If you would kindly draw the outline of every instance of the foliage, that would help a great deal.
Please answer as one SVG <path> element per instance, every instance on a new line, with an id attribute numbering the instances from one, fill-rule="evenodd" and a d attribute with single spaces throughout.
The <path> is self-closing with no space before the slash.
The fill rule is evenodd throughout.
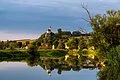
<path id="1" fill-rule="evenodd" d="M 98 80 L 120 80 L 120 67 L 118 66 L 113 66 L 115 67 L 110 66 L 106 66 L 108 67 L 102 69 L 98 74 L 99 78 Z"/>
<path id="2" fill-rule="evenodd" d="M 33 66 L 37 66 L 38 64 L 39 59 L 40 60 L 39 56 L 31 56 L 26 59 L 27 65 L 33 67 Z"/>
<path id="3" fill-rule="evenodd" d="M 9 58 L 13 57 L 11 58 L 16 57 L 25 57 L 29 56 L 27 52 L 25 51 L 17 51 L 13 50 L 15 51 L 11 50 L 4 50 L 0 51 L 0 57 L 9 57 L 7 58 L 11 57 Z"/>
<path id="4" fill-rule="evenodd" d="M 78 45 L 80 50 L 87 49 L 88 44 L 86 43 L 88 43 L 86 38 L 85 40 L 82 36 L 81 38 L 80 36 Z"/>
<path id="5" fill-rule="evenodd" d="M 107 58 L 110 65 L 120 65 L 119 63 L 120 61 L 120 44 L 119 46 L 110 48 L 110 49 L 107 55 Z"/>
<path id="6" fill-rule="evenodd" d="M 0 50 L 5 50 L 3 49 L 9 48 L 10 41 L 6 40 L 8 41 L 0 41 Z"/>
<path id="7" fill-rule="evenodd" d="M 72 34 L 72 36 L 80 36 L 81 34 L 81 32 L 79 31 L 73 31 Z"/>
<path id="8" fill-rule="evenodd" d="M 60 38 L 62 37 L 62 29 L 60 27 L 58 30 L 58 36 L 57 34 L 58 38 Z"/>
<path id="9" fill-rule="evenodd" d="M 23 56 L 21 57 L 18 56 L 14 57 L 9 57 L 5 56 L 7 57 L 0 57 L 0 62 L 5 61 L 13 61 L 11 62 L 16 61 L 20 61 L 18 62 L 22 61 L 25 61 L 27 57 L 28 56 L 24 57 Z"/>
<path id="10" fill-rule="evenodd" d="M 53 43 L 53 45 L 55 46 L 55 50 L 56 49 L 59 43 L 58 40 L 55 40 Z"/>
<path id="11" fill-rule="evenodd" d="M 108 50 L 107 59 L 107 63 L 105 68 L 101 69 L 99 73 L 98 72 L 99 80 L 120 80 L 120 62 L 119 64 L 120 60 L 120 44 L 119 46 L 110 48 L 109 52 Z"/>
<path id="12" fill-rule="evenodd" d="M 18 46 L 17 42 L 10 42 L 9 47 L 12 51 L 13 50 L 18 47 Z"/>
<path id="13" fill-rule="evenodd" d="M 64 42 L 60 40 L 58 45 L 57 49 L 65 49 L 65 43 Z"/>
<path id="14" fill-rule="evenodd" d="M 36 45 L 30 44 L 28 46 L 28 53 L 32 56 L 33 56 L 37 55 L 38 47 Z"/>
<path id="15" fill-rule="evenodd" d="M 53 43 L 56 39 L 56 38 L 55 34 L 51 32 L 52 33 L 45 33 L 40 36 L 36 41 L 36 45 L 41 45 L 41 43 L 45 45 L 48 45 L 48 48 L 52 48 Z"/>
<path id="16" fill-rule="evenodd" d="M 5 49 L 5 44 L 2 40 L 0 43 L 0 48 L 1 50 Z"/>
<path id="17" fill-rule="evenodd" d="M 39 37 L 36 41 L 36 44 L 42 44 L 40 46 L 43 48 L 51 49 L 52 48 L 52 44 L 53 46 L 54 44 L 55 48 L 61 49 L 64 49 L 64 47 L 63 43 L 68 42 L 67 41 L 70 37 L 71 36 L 71 32 L 69 31 L 62 31 L 62 30 L 60 27 L 58 30 L 58 33 L 52 33 L 54 32 L 48 33 L 46 32 Z M 60 42 L 61 40 L 62 42 L 62 43 Z M 59 44 L 59 48 L 58 46 Z"/>
<path id="18" fill-rule="evenodd" d="M 70 38 L 68 42 L 67 43 L 68 48 L 69 46 L 69 49 L 78 49 L 78 39 L 76 38 Z"/>
<path id="19" fill-rule="evenodd" d="M 106 51 L 109 46 L 116 46 L 120 44 L 120 11 L 108 10 L 110 11 L 105 12 L 107 13 L 103 15 L 99 15 L 99 14 L 91 18 L 91 22 L 90 22 L 92 26 L 93 30 L 93 41 L 92 39 L 93 43 L 93 47 L 94 46 L 97 48 L 101 49 L 101 51 Z"/>

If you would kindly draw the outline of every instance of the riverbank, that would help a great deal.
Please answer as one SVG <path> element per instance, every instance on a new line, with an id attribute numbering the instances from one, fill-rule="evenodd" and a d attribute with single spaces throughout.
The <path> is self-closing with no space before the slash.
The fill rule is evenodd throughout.
<path id="1" fill-rule="evenodd" d="M 0 57 L 29 57 L 30 55 L 28 51 L 26 50 L 0 50 Z M 32 54 L 37 54 L 42 57 L 60 57 L 65 56 L 68 52 L 65 50 L 40 50 L 38 51 L 36 52 L 38 53 L 34 53 Z"/>

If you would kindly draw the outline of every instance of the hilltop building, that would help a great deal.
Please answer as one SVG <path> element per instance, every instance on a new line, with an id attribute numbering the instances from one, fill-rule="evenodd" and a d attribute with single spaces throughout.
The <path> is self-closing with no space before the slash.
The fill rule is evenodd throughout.
<path id="1" fill-rule="evenodd" d="M 51 33 L 52 31 L 51 30 L 51 26 L 47 29 L 46 33 Z"/>
<path id="2" fill-rule="evenodd" d="M 38 39 L 38 41 L 39 41 L 41 45 L 40 48 L 49 49 L 53 48 L 52 47 L 52 42 L 54 38 L 53 36 L 55 35 L 52 31 L 51 26 L 50 26 L 45 33 L 41 35 Z"/>
<path id="3" fill-rule="evenodd" d="M 21 48 L 27 49 L 28 44 L 33 43 L 31 42 L 35 41 L 38 43 L 36 44 L 40 46 L 40 49 L 57 49 L 59 44 L 65 46 L 65 49 L 69 49 L 69 48 L 66 43 L 71 37 L 80 39 L 81 37 L 85 39 L 86 40 L 90 39 L 91 37 L 91 35 L 89 34 L 85 34 L 84 32 L 84 34 L 79 31 L 72 31 L 74 32 L 62 30 L 63 29 L 59 28 L 57 33 L 53 33 L 51 27 L 51 26 L 37 39 L 32 40 L 30 39 L 17 40 L 13 40 L 16 41 L 18 44 L 20 49 Z M 61 43 L 63 44 L 60 44 Z"/>
<path id="4" fill-rule="evenodd" d="M 70 38 L 72 37 L 80 39 L 82 37 L 85 39 L 89 39 L 91 35 L 89 34 L 85 34 L 84 32 L 84 34 L 79 31 L 72 31 L 74 32 L 63 30 L 60 28 L 59 28 L 57 33 L 53 33 L 51 27 L 51 25 L 46 31 L 46 32 L 41 35 L 37 40 L 40 44 L 40 48 L 43 49 L 57 49 L 59 44 L 59 46 L 65 46 L 66 49 L 70 49 L 69 48 L 66 44 L 66 43 L 69 39 Z M 63 49 L 65 47 L 60 47 L 60 49 Z"/>

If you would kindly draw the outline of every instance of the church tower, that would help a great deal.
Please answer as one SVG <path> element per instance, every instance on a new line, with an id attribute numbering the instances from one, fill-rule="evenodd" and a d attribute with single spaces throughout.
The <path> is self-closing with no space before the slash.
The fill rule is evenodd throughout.
<path id="1" fill-rule="evenodd" d="M 52 31 L 51 30 L 51 26 L 47 29 L 47 33 L 51 33 Z"/>

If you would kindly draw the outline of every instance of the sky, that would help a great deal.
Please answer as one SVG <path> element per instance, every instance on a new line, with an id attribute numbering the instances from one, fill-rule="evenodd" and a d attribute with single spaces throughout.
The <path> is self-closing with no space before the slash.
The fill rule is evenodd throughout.
<path id="1" fill-rule="evenodd" d="M 26 39 L 34 39 L 38 38 L 41 34 L 45 32 L 51 25 L 53 32 L 57 32 L 58 27 L 59 28 L 61 28 L 64 30 L 69 30 L 71 31 L 78 30 L 81 28 L 85 29 L 88 32 L 92 31 L 91 27 L 90 27 L 89 23 L 88 23 L 81 18 L 88 19 L 88 16 L 86 12 L 81 6 L 83 4 L 85 5 L 93 16 L 96 14 L 102 14 L 106 12 L 106 10 L 112 10 L 110 9 L 116 10 L 120 9 L 120 0 L 0 0 L 0 40 L 7 40 Z"/>

